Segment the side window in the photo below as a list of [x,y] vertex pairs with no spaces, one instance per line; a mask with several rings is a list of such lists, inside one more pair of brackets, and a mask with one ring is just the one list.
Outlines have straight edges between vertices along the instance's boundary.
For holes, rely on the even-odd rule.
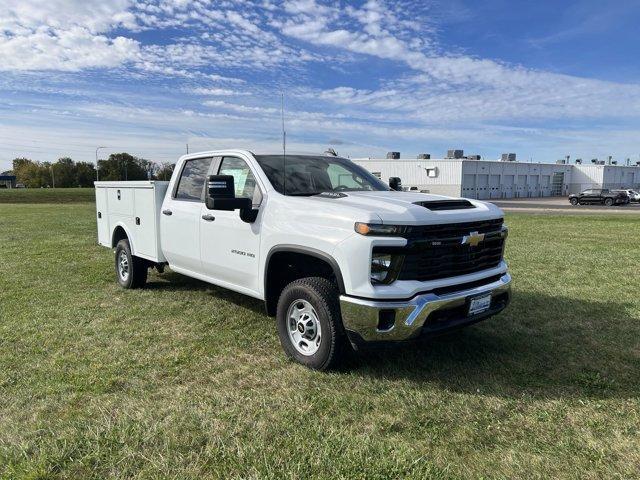
[[207,174],[213,158],[200,158],[186,161],[181,174],[176,191],[175,198],[181,200],[193,200],[202,201],[203,190]]
[[349,189],[363,189],[363,185],[355,179],[351,171],[350,171],[338,164],[333,163],[328,166],[327,171],[332,185],[332,189],[335,189],[340,186]]
[[262,200],[262,194],[256,182],[255,176],[246,162],[240,158],[234,157],[224,157],[221,163],[219,171],[219,175],[230,175],[234,177],[235,195],[239,198],[248,198],[252,200],[254,207],[259,206]]

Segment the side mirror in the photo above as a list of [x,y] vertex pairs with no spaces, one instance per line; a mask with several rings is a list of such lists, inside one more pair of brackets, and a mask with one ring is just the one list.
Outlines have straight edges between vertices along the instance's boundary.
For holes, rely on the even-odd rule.
[[240,216],[242,220],[248,223],[252,223],[257,217],[257,210],[253,210],[251,199],[245,198],[236,198],[235,194],[234,177],[230,175],[210,175],[207,180],[207,186],[205,200],[206,207],[211,210],[218,210],[229,211],[240,210]]
[[389,185],[392,190],[398,191],[402,191],[402,186],[401,179],[398,177],[390,177],[389,180]]

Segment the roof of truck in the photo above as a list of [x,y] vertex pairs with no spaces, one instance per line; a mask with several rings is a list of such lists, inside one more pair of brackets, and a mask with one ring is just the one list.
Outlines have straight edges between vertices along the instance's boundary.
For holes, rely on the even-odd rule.
[[[283,155],[282,150],[263,151],[265,150],[258,151],[254,151],[246,149],[218,149],[214,150],[210,150],[191,153],[184,155],[179,158],[192,158],[204,155],[214,155],[228,153],[239,153],[248,154],[256,156],[279,155]],[[287,150],[285,155],[306,156],[331,156],[325,153],[298,151],[291,151]]]

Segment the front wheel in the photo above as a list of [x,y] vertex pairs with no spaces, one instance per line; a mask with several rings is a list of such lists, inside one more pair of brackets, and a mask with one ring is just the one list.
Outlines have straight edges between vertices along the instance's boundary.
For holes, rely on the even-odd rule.
[[285,287],[280,296],[277,308],[277,325],[280,342],[287,356],[299,363],[316,370],[325,370],[337,367],[348,348],[348,344],[342,323],[339,304],[339,293],[334,284],[327,279],[318,277],[309,277],[294,281]]
[[578,199],[576,198],[572,198],[569,200],[571,205],[576,206],[578,203]]
[[115,267],[118,284],[125,289],[130,289],[141,288],[146,284],[148,271],[148,266],[144,260],[132,255],[130,245],[128,240],[124,239],[118,242],[115,253]]
[[604,205],[608,207],[612,206],[614,202],[612,198],[606,198],[604,201]]

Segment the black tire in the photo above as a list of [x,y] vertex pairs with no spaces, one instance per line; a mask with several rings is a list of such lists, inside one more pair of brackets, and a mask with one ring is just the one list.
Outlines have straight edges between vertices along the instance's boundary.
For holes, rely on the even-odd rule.
[[[132,255],[130,246],[128,240],[124,239],[118,242],[115,253],[115,268],[117,281],[120,286],[126,289],[133,289],[142,288],[146,284],[148,272],[148,265],[144,260]],[[127,271],[125,275],[120,265],[123,260],[122,256],[126,257],[127,267]]]
[[572,198],[568,201],[570,201],[570,204],[575,206],[576,205],[579,203],[577,198]]
[[[281,344],[288,357],[303,365],[316,370],[325,370],[337,367],[348,350],[349,346],[342,322],[339,303],[339,293],[336,285],[327,279],[319,277],[308,277],[291,282],[283,290],[278,301],[276,318],[278,332]],[[300,301],[308,302],[312,308],[315,315],[314,320],[320,324],[320,338],[314,353],[308,354],[301,353],[295,345],[290,333],[289,310],[301,305]],[[291,327],[296,322],[292,320]]]
[[614,202],[612,198],[605,198],[604,201],[604,205],[608,207],[612,206]]

